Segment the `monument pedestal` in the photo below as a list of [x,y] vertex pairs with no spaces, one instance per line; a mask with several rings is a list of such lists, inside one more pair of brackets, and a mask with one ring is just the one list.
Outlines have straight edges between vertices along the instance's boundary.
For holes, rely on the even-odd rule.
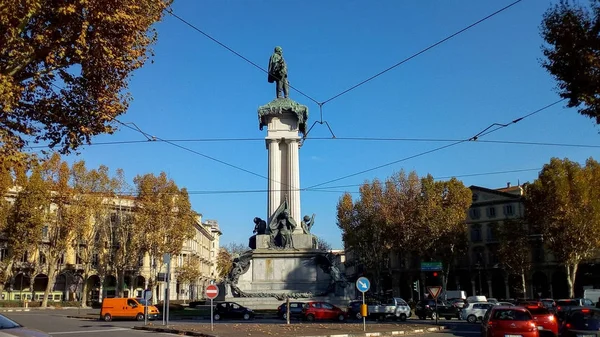
[[323,252],[316,250],[282,250],[254,249],[250,266],[247,272],[240,276],[237,286],[240,290],[250,295],[254,294],[265,293],[275,294],[279,293],[284,294],[311,293],[314,296],[327,292],[331,279],[330,275],[324,272],[315,262],[315,257]]

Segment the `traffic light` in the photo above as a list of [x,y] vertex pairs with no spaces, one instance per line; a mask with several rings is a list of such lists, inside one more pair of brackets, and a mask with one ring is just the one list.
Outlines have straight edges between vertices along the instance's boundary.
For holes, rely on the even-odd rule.
[[432,276],[433,274],[433,277],[438,277],[438,272],[433,272]]
[[417,291],[418,293],[419,289],[419,282],[418,280],[414,282],[413,283],[413,290]]

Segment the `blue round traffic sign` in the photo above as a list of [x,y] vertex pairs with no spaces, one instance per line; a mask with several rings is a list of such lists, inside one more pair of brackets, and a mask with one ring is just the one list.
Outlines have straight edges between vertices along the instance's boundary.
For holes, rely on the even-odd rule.
[[356,288],[361,292],[367,292],[370,288],[370,281],[365,277],[360,277],[356,282]]

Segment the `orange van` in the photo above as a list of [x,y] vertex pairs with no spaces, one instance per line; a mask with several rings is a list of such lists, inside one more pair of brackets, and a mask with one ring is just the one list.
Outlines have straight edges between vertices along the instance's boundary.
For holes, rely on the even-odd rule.
[[[135,319],[139,321],[144,320],[144,309],[147,302],[146,300],[139,298],[105,298],[103,300],[100,315],[100,319],[107,321],[111,321],[113,318],[118,319]],[[159,313],[158,309],[152,305],[148,305],[148,319],[155,319],[158,317]]]

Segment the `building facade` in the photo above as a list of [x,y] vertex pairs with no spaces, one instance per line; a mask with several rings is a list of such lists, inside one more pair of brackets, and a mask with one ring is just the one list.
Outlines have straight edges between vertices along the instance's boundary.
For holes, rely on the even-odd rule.
[[[110,237],[113,246],[107,242],[104,251],[90,251],[87,246],[93,243],[80,238],[77,245],[68,245],[67,249],[58,259],[58,274],[48,299],[50,301],[81,301],[85,283],[87,291],[85,298],[88,304],[100,301],[105,297],[117,297],[118,276],[110,261],[103,260],[100,256],[109,252],[112,257],[111,247],[120,245],[113,237],[119,226],[128,226],[134,211],[134,197],[116,197],[107,201],[110,205],[110,214],[101,229],[96,229],[96,236],[89,241]],[[215,278],[216,258],[221,232],[217,221],[213,220],[202,221],[202,215],[198,214],[195,222],[189,225],[194,227],[194,237],[184,242],[180,254],[171,257],[171,264],[169,288],[170,300],[194,300],[202,297],[204,287]],[[1,295],[6,300],[26,300],[42,301],[48,281],[48,264],[42,248],[48,239],[48,226],[43,228],[41,248],[26,251],[22,258],[14,261],[11,272],[12,276],[4,285],[4,290]],[[140,256],[124,256],[127,261],[124,270],[122,289],[124,297],[141,297],[143,290],[149,287],[151,280],[156,279],[157,274],[166,272],[167,263],[159,263],[157,258],[152,258],[147,252]],[[178,279],[179,272],[184,265],[197,265],[199,270],[194,279],[183,281]],[[166,283],[159,278],[154,298],[162,301],[165,297]],[[5,241],[0,249],[0,261],[5,261],[8,251]],[[13,189],[5,197],[12,202],[19,191]],[[104,231],[109,233],[103,237],[99,233]]]

